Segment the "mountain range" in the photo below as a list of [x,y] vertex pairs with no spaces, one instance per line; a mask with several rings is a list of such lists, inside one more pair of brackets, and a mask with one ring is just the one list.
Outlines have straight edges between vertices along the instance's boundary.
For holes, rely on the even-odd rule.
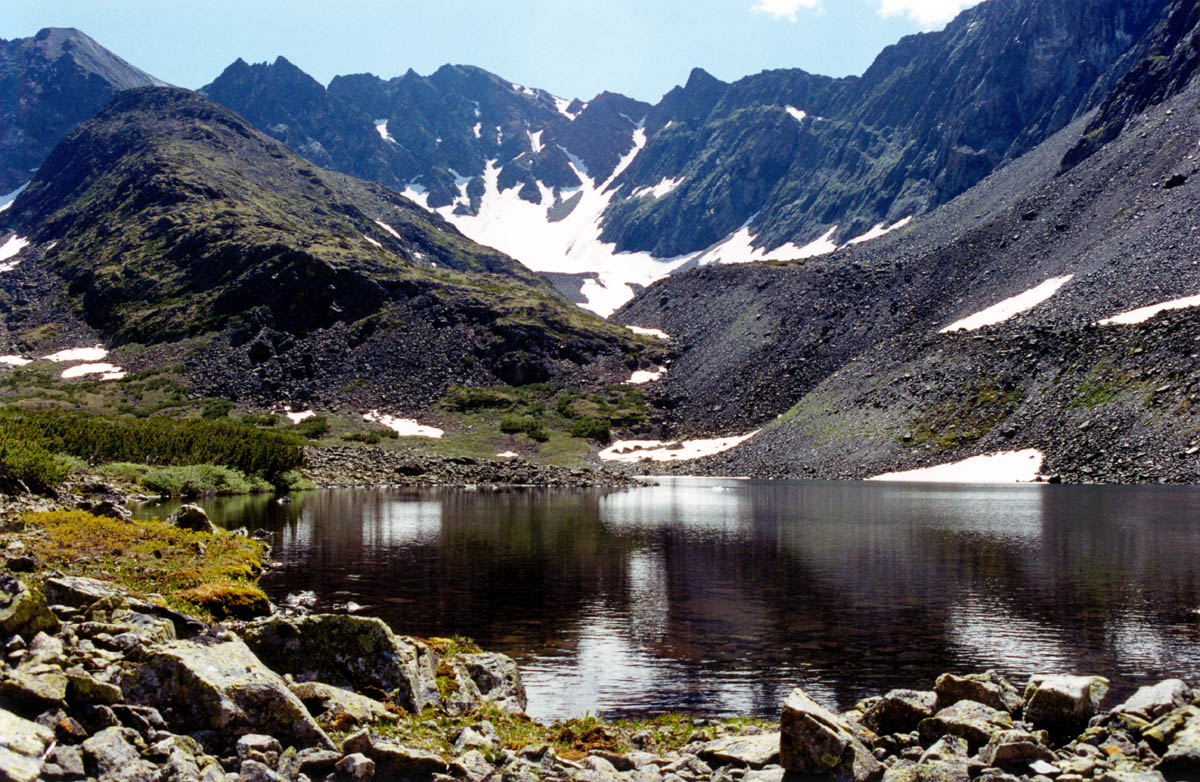
[[[266,405],[284,398],[423,409],[456,383],[611,382],[638,368],[653,370],[652,399],[662,412],[659,438],[757,433],[734,449],[687,466],[689,471],[797,477],[861,477],[1003,451],[1044,453],[1043,472],[1071,481],[1200,480],[1200,364],[1193,357],[1199,218],[1194,212],[1200,31],[1195,4],[1181,0],[986,0],[935,33],[911,36],[884,50],[863,76],[835,80],[795,70],[769,71],[726,84],[698,69],[654,106],[609,92],[587,100],[560,98],[463,64],[386,80],[368,74],[340,76],[324,87],[282,57],[270,64],[233,63],[198,95],[160,86],[76,31],[50,30],[6,46],[0,79],[46,96],[64,92],[53,73],[83,66],[102,111],[41,156],[31,140],[20,153],[44,164],[0,219],[0,242],[29,242],[1,278],[5,332],[14,350],[49,349],[66,334],[124,346],[132,366],[183,362],[200,392]],[[23,123],[3,93],[0,132]],[[634,333],[620,323],[670,334],[667,342]],[[1156,317],[1116,315],[1167,303]],[[21,186],[22,168],[11,166],[9,186]],[[614,316],[607,323],[569,302]]]

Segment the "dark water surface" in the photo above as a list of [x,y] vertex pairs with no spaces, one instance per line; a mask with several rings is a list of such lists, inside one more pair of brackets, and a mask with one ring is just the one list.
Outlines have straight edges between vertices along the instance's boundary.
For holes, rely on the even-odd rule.
[[[930,688],[937,673],[999,668],[1022,684],[1029,674],[1044,671],[1107,674],[1118,692],[1172,675],[1200,684],[1200,496],[1198,488],[1160,487],[980,486],[664,479],[661,486],[615,491],[326,490],[299,494],[284,506],[267,497],[218,498],[202,502],[219,524],[272,530],[278,567],[262,583],[275,602],[294,590],[315,590],[322,610],[354,601],[401,633],[423,636],[465,635],[516,658],[522,667],[534,716],[654,714],[665,710],[772,715],[794,685],[840,708],[896,686]],[[143,508],[140,515],[166,515],[172,505]]]

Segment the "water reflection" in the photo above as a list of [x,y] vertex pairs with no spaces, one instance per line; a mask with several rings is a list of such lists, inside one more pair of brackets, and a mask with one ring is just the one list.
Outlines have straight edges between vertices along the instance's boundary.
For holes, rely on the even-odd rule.
[[[678,710],[775,714],[787,690],[798,685],[840,707],[894,686],[928,686],[937,673],[997,667],[1018,679],[1047,670],[1105,673],[1120,692],[1167,675],[1200,679],[1200,626],[1192,609],[1199,605],[1200,489],[1172,487],[959,487],[923,485],[673,479],[655,487],[617,491],[338,490],[306,493],[283,505],[268,498],[218,499],[205,503],[219,524],[271,529],[280,566],[263,583],[275,599],[302,588],[316,590],[323,608],[353,600],[406,634],[473,636],[485,647],[508,652],[520,661],[530,692],[531,713],[547,717],[583,713],[626,714]],[[170,505],[142,512],[164,516]]]

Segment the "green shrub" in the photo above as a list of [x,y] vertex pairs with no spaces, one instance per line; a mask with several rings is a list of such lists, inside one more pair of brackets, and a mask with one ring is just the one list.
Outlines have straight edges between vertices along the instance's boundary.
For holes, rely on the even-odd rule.
[[246,425],[260,427],[272,427],[277,425],[281,417],[275,414],[268,413],[266,414],[247,414],[240,417],[240,422]]
[[327,418],[321,415],[315,415],[302,420],[291,428],[298,434],[308,439],[318,439],[326,434],[330,431],[330,427]]
[[273,486],[263,480],[249,477],[237,470],[217,465],[157,466],[129,463],[113,463],[100,466],[97,470],[98,474],[122,478],[134,482],[147,491],[164,495],[191,497],[212,494],[241,494],[271,490]]
[[469,412],[484,409],[506,409],[512,407],[520,402],[519,392],[515,389],[507,387],[454,387],[443,400],[444,406],[449,410],[459,412]]
[[371,431],[369,432],[354,432],[343,434],[340,439],[350,442],[361,442],[367,444],[378,444],[382,438],[381,432]]
[[30,410],[10,408],[0,411],[0,441],[35,446],[48,454],[65,454],[83,459],[89,463],[130,462],[162,466],[223,465],[270,481],[303,463],[302,443],[292,436],[258,429],[226,421],[182,420],[158,416],[141,419],[114,418],[64,410]]
[[31,491],[44,493],[67,478],[69,467],[65,462],[37,443],[8,436],[0,431],[0,485],[10,491],[19,491],[22,485]]
[[227,416],[234,406],[233,402],[221,399],[210,399],[205,401],[201,414],[201,418],[208,420],[215,420],[223,418]]
[[611,439],[611,426],[609,420],[597,418],[583,418],[574,422],[571,429],[571,436],[591,440],[603,444],[609,443]]

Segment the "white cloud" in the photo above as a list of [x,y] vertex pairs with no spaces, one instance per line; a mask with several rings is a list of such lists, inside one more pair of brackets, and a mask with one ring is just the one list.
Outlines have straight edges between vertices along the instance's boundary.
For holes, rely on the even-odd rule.
[[758,0],[751,10],[768,14],[777,19],[786,19],[790,21],[796,21],[796,14],[801,9],[813,9],[819,7],[821,0]]
[[[961,11],[978,4],[981,0],[881,0],[879,11],[881,16],[905,15],[923,29],[928,30],[950,21]],[[785,5],[785,0],[775,0],[776,4]],[[765,4],[770,0],[761,0]]]

